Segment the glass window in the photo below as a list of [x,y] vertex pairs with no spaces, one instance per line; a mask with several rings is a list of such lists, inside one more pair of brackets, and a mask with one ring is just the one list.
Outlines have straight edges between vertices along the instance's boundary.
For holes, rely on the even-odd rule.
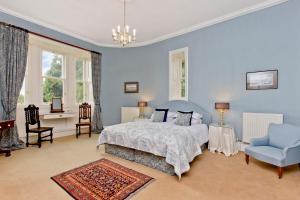
[[90,61],[77,59],[76,64],[76,103],[89,102],[93,101],[92,100],[92,93],[91,74],[91,66]]
[[63,98],[64,79],[63,75],[64,59],[63,55],[57,54],[50,52],[46,51],[42,51],[42,72],[43,80],[42,84],[43,92],[43,102],[48,103],[46,102],[51,102],[53,97],[59,97]]
[[171,51],[169,54],[170,58],[169,75],[169,99],[172,100],[188,100],[188,67],[187,63],[188,53],[187,47],[183,49],[175,50],[176,51]]
[[23,83],[20,93],[18,100],[18,104],[24,104],[25,102],[25,80],[24,78]]

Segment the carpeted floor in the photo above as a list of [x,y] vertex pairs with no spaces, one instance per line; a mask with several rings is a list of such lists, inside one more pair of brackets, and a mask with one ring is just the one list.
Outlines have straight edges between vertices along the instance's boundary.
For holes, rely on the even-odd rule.
[[13,152],[11,157],[7,158],[0,154],[0,200],[19,200],[28,199],[33,200],[54,199],[59,200],[72,199],[69,195],[50,179],[50,177],[60,173],[102,158],[106,158],[122,165],[150,176],[156,179],[156,180],[132,198],[139,200],[167,199],[176,200],[188,200],[192,199],[209,200],[274,200],[300,200],[300,171],[298,167],[294,166],[287,168],[282,179],[278,179],[275,167],[255,161],[251,159],[248,167],[244,161],[244,154],[241,153],[233,157],[227,158],[223,155],[219,154],[213,154],[207,151],[193,162],[190,172],[183,176],[181,181],[178,181],[177,177],[168,175],[150,168],[105,154],[102,146],[98,151],[95,146],[97,138],[97,134],[90,138],[86,135],[82,135],[79,139],[72,137],[68,137],[55,139],[53,144],[48,143],[44,143],[41,149],[34,147],[30,147],[26,149]]

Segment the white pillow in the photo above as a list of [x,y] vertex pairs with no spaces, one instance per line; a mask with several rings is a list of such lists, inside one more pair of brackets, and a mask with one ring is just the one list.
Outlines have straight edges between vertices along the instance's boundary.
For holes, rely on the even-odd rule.
[[177,117],[177,113],[173,112],[168,112],[167,117],[167,122],[174,123]]
[[168,112],[167,117],[168,118],[176,118],[177,117],[177,113],[175,112]]
[[202,124],[202,119],[196,119],[192,118],[191,125]]
[[195,112],[194,112],[192,116],[192,119],[202,119],[203,117],[203,115],[199,113]]

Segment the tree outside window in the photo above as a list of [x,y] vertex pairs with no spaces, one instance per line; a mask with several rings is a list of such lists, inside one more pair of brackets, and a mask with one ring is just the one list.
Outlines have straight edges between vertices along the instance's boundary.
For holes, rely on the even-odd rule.
[[91,89],[92,85],[91,80],[91,70],[90,61],[85,60],[81,59],[78,59],[76,62],[75,69],[76,67],[76,103],[89,102],[91,102],[91,98],[90,98],[92,94]]
[[63,62],[64,60],[62,55],[56,54],[51,52],[43,51],[42,56],[42,67],[43,83],[42,88],[43,86],[43,102],[47,103],[52,101],[52,98],[57,97],[63,98],[63,87],[64,83],[63,74]]

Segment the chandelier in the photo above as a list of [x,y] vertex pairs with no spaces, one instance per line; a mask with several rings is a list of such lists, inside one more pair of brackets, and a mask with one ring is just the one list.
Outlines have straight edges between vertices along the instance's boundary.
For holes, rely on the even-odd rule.
[[123,47],[131,43],[136,41],[136,29],[134,29],[132,30],[132,34],[130,33],[130,29],[129,25],[126,24],[126,0],[122,0],[124,1],[124,18],[123,25],[122,29],[120,25],[118,25],[116,29],[112,29],[112,37],[115,42],[117,42],[121,43]]

